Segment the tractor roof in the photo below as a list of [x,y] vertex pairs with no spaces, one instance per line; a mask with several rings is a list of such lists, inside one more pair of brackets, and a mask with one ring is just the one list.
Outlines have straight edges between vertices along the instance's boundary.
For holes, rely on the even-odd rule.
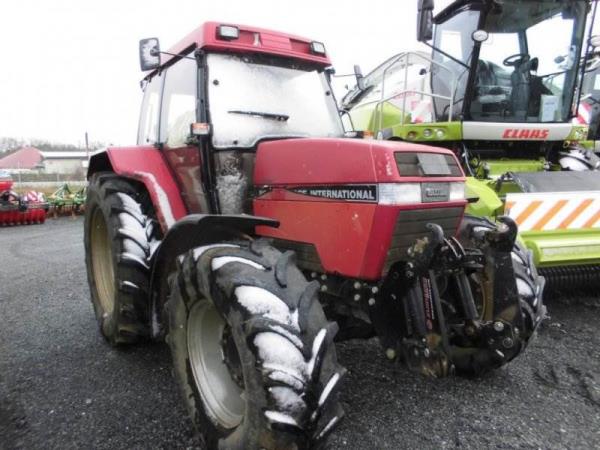
[[[234,24],[214,22],[206,22],[169,49],[169,53],[178,55],[188,53],[196,48],[200,48],[207,51],[240,53],[260,53],[296,59],[325,67],[332,64],[327,55],[316,54],[312,52],[311,47],[312,40],[305,38],[270,30]],[[219,36],[218,30],[221,25],[229,27],[236,27],[239,31],[239,38],[223,38]],[[162,61],[161,67],[169,64],[175,57],[166,54]],[[148,77],[153,76],[156,71],[152,71]]]

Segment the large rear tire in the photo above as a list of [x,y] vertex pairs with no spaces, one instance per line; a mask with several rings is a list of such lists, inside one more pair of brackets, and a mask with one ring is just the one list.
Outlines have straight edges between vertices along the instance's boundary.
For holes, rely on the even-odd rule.
[[[516,284],[519,296],[519,301],[523,322],[523,329],[518,332],[518,342],[515,342],[509,353],[511,357],[504,359],[495,357],[492,351],[484,348],[478,349],[464,349],[463,353],[466,357],[461,358],[457,361],[456,368],[457,372],[467,375],[479,375],[497,368],[513,359],[523,351],[534,336],[537,329],[545,315],[546,309],[543,303],[544,278],[538,274],[533,261],[532,252],[516,241],[511,254]],[[487,322],[500,312],[496,310],[493,298],[487,297],[484,293],[485,289],[478,288],[484,282],[479,278],[482,274],[473,274],[471,278],[472,289],[476,303],[481,315],[480,319]],[[498,225],[485,218],[465,215],[459,234],[459,239],[465,247],[476,247],[471,239],[472,231],[478,228],[496,229]]]
[[85,209],[84,245],[88,280],[92,302],[102,335],[113,345],[128,344],[147,339],[150,335],[150,310],[148,298],[149,288],[149,261],[152,253],[159,241],[160,232],[149,196],[142,186],[135,182],[120,177],[112,173],[99,173],[93,175],[89,184]]
[[252,243],[236,243],[208,245],[189,252],[182,260],[177,273],[171,277],[171,293],[168,301],[169,331],[167,338],[174,362],[174,372],[193,422],[207,448],[266,449],[309,448],[320,444],[343,415],[336,392],[344,372],[337,362],[333,339],[337,329],[336,324],[327,322],[318,299],[318,282],[308,283],[295,265],[293,252],[282,253],[260,240]]

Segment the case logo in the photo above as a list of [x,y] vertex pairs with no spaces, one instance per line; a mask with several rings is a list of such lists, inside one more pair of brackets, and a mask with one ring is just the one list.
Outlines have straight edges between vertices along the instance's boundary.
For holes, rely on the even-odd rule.
[[509,128],[504,130],[502,137],[504,139],[547,139],[549,135],[550,129],[524,129],[526,128],[519,129],[513,128]]
[[304,195],[329,199],[340,200],[366,202],[377,202],[378,198],[376,185],[344,185],[340,186],[313,186],[298,188],[291,188],[290,191]]

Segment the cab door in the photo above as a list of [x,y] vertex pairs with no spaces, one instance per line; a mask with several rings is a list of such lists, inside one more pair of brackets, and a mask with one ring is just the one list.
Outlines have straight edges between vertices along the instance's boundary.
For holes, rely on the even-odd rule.
[[164,74],[164,82],[160,120],[160,135],[159,139],[165,156],[176,177],[180,187],[183,199],[190,213],[205,213],[209,211],[206,194],[201,180],[201,159],[198,145],[190,145],[186,143],[190,130],[190,125],[196,121],[197,76],[198,72],[197,64],[192,53],[186,57],[182,58],[167,68]]

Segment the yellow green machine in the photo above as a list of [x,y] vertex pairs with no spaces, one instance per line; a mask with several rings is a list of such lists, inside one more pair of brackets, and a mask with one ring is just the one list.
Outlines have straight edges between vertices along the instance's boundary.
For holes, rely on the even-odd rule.
[[562,289],[577,287],[600,289],[600,158],[580,143],[587,139],[588,127],[576,121],[579,89],[585,66],[582,56],[587,49],[586,23],[596,0],[528,0],[457,0],[435,15],[433,0],[419,0],[417,32],[419,41],[431,51],[408,52],[394,56],[364,77],[357,71],[357,86],[342,99],[342,109],[347,112],[354,128],[379,139],[403,140],[447,147],[455,151],[469,177],[467,185],[468,195],[472,200],[468,213],[481,217],[510,216],[519,226],[519,240],[532,251],[535,263],[551,287]]
[[577,118],[579,122],[588,124],[589,128],[588,139],[581,142],[582,145],[593,150],[596,154],[600,154],[600,36],[596,35],[591,37],[589,44],[589,49],[584,62],[586,67],[580,91],[580,99]]

